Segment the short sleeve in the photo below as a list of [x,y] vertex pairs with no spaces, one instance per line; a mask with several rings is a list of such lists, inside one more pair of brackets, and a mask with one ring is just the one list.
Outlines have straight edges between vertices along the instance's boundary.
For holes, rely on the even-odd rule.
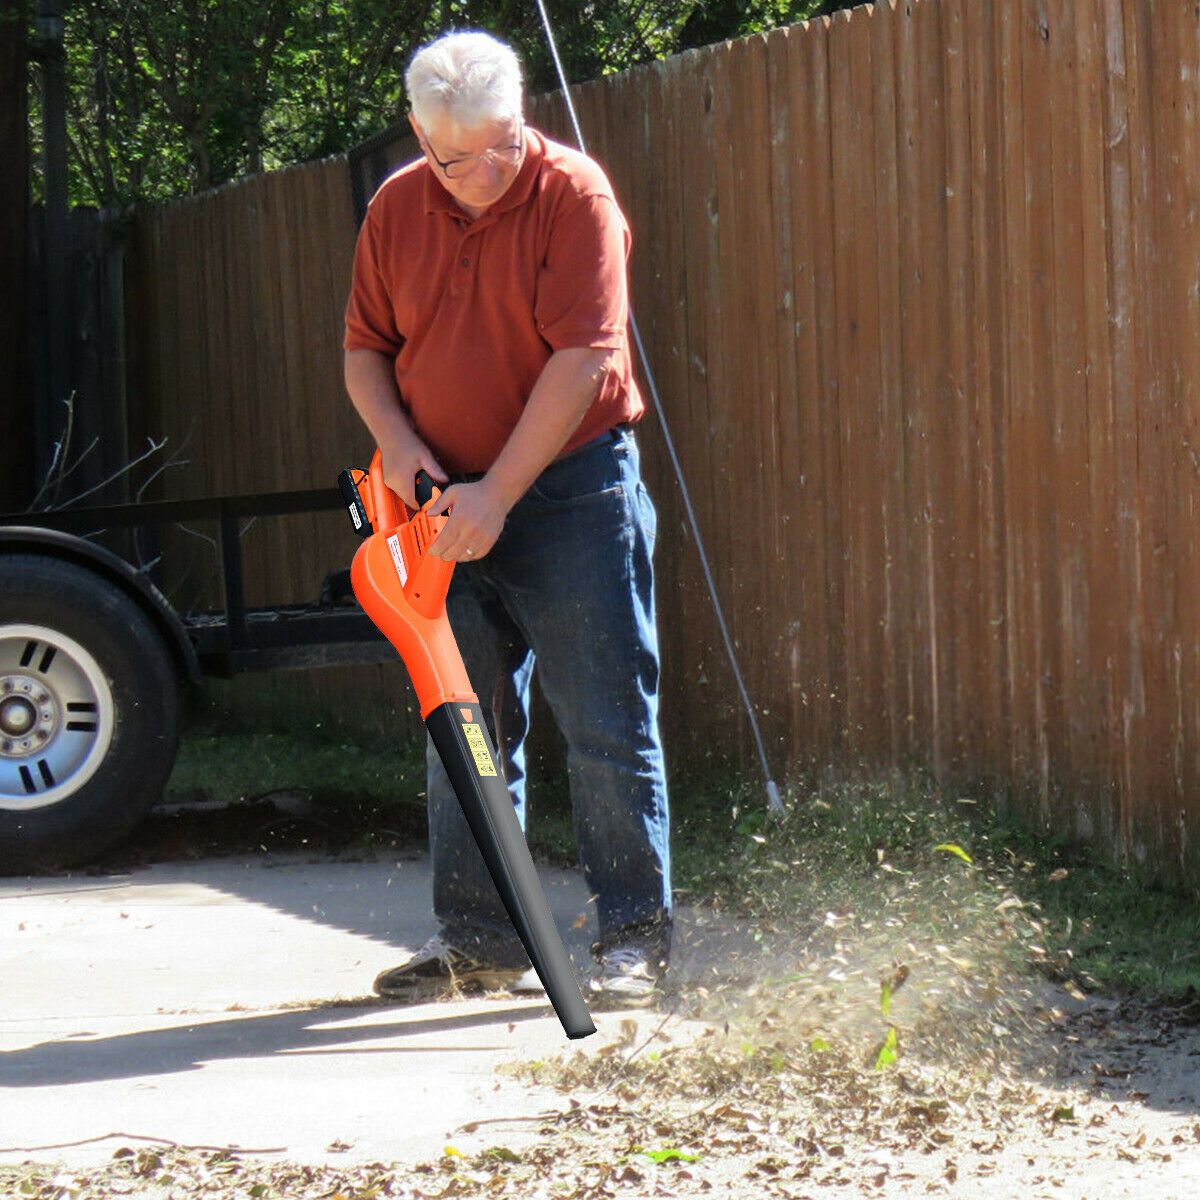
[[626,267],[630,243],[628,225],[612,197],[603,195],[591,195],[580,198],[554,223],[548,253],[539,273],[534,314],[541,337],[555,350],[571,348],[621,348],[625,342],[628,311]]
[[345,314],[344,350],[369,349],[394,356],[400,351],[404,340],[396,328],[390,295],[381,268],[377,242],[378,234],[377,225],[369,212],[359,231],[353,263],[351,288]]

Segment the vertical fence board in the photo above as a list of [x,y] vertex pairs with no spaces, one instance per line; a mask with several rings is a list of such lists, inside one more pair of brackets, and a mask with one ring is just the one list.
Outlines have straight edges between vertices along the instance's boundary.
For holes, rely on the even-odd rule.
[[726,483],[715,499],[731,510],[724,553],[730,566],[729,592],[741,667],[761,707],[765,699],[761,690],[761,670],[765,657],[762,636],[767,617],[763,606],[772,584],[745,571],[747,563],[773,560],[767,549],[771,535],[768,526],[768,486],[759,468],[747,475],[734,464],[762,463],[759,436],[769,399],[770,383],[760,298],[771,290],[757,254],[757,232],[769,211],[769,195],[763,192],[765,136],[759,128],[763,117],[761,38],[753,38],[722,56],[727,73],[720,100],[728,125],[730,171],[723,177],[728,188],[721,193],[721,251],[732,326],[744,331],[733,347],[726,449]]
[[1106,0],[1104,8],[1106,145],[1106,182],[1109,222],[1110,287],[1107,304],[1113,388],[1111,396],[1117,557],[1112,587],[1118,598],[1115,660],[1109,674],[1108,720],[1111,731],[1108,761],[1114,783],[1113,844],[1122,848],[1129,845],[1133,772],[1130,723],[1141,681],[1137,640],[1140,557],[1136,488],[1137,439],[1134,421],[1136,393],[1133,226],[1133,157],[1128,64],[1123,0]]
[[953,453],[962,413],[952,392],[950,332],[954,318],[948,288],[950,268],[950,232],[947,191],[948,161],[945,70],[947,59],[944,23],[946,10],[940,5],[914,5],[914,22],[919,64],[919,96],[923,119],[918,143],[919,229],[922,263],[920,274],[923,385],[920,393],[924,438],[923,452],[928,460],[928,488],[922,518],[926,539],[925,611],[930,640],[929,687],[934,718],[931,729],[932,765],[937,779],[946,778],[950,766],[956,702],[955,673],[960,653],[954,638],[954,598],[958,569],[953,533],[955,504]]
[[1006,557],[1006,616],[1010,724],[1008,772],[1017,784],[1024,783],[1037,771],[1041,711],[1035,641],[1038,635],[1029,616],[1029,598],[1038,585],[1036,574],[1037,550],[1031,534],[1031,499],[1037,486],[1039,467],[1035,460],[1036,439],[1030,426],[1031,354],[1030,256],[1025,149],[1026,132],[1021,4],[1003,5],[999,12],[1003,79],[1001,107],[1006,116],[1001,128],[999,168],[1004,184],[1002,210],[1002,275],[1004,292],[1003,379],[1004,434],[1003,451],[1008,482],[1005,495]]
[[845,633],[840,617],[841,593],[840,559],[841,517],[838,447],[838,399],[831,355],[834,310],[832,249],[825,233],[832,218],[829,187],[829,102],[827,21],[813,22],[790,35],[788,57],[788,119],[794,146],[790,159],[794,165],[790,210],[792,290],[795,300],[795,342],[793,347],[798,383],[797,414],[800,544],[800,585],[803,599],[789,654],[791,672],[793,737],[819,762],[839,758],[843,752]]
[[1087,787],[1085,713],[1091,701],[1091,681],[1086,670],[1089,614],[1086,568],[1086,530],[1088,525],[1083,316],[1084,259],[1077,57],[1074,0],[1054,0],[1043,12],[1050,97],[1044,151],[1051,165],[1049,224],[1054,236],[1049,259],[1053,284],[1049,316],[1051,362],[1045,401],[1051,425],[1047,439],[1052,451],[1052,482],[1054,498],[1047,511],[1055,536],[1046,560],[1056,583],[1056,603],[1046,618],[1060,632],[1053,671],[1056,679],[1054,739],[1061,747],[1055,775],[1083,785],[1065,799],[1073,813],[1071,828],[1090,823],[1090,815],[1079,806]]
[[913,744],[927,748],[938,770],[939,694],[937,688],[937,629],[933,606],[934,598],[931,529],[933,505],[929,435],[932,354],[944,331],[931,328],[933,317],[925,310],[928,302],[927,280],[928,218],[922,213],[925,205],[923,161],[926,141],[934,134],[923,118],[922,49],[918,36],[919,6],[905,4],[899,9],[895,32],[895,56],[897,80],[897,134],[901,251],[900,256],[902,361],[905,380],[902,439],[897,448],[906,463],[906,502],[903,514],[907,533],[909,584],[906,609],[901,618],[913,632],[913,651],[909,666],[907,717],[911,721]]
[[[755,336],[747,341],[754,371],[746,373],[754,390],[745,413],[742,462],[756,462],[757,470],[740,488],[744,518],[751,526],[741,531],[755,562],[780,563],[781,489],[778,438],[780,396],[777,365],[780,355],[775,315],[783,300],[776,277],[775,206],[785,202],[772,188],[770,104],[767,39],[761,35],[749,39],[738,57],[744,66],[739,109],[739,135],[746,150],[745,182],[738,195],[739,225],[745,232],[744,262],[751,268],[742,272],[748,294],[746,312]],[[784,572],[775,569],[757,582],[743,570],[738,571],[746,586],[746,598],[739,607],[749,615],[743,668],[757,708],[764,736],[771,745],[786,748],[783,722],[786,716],[775,677],[782,640],[779,617],[789,605]]]
[[897,153],[897,117],[894,45],[897,0],[882,0],[875,6],[871,32],[872,90],[874,136],[875,210],[877,257],[879,396],[879,464],[881,491],[880,529],[882,562],[882,590],[879,617],[884,647],[883,695],[888,755],[893,764],[907,759],[914,749],[908,697],[912,650],[911,626],[904,615],[908,605],[909,588],[906,509],[906,463],[894,449],[904,437],[903,402],[904,382],[901,355],[902,322],[900,296],[900,231]]
[[1155,240],[1160,220],[1157,190],[1154,185],[1154,155],[1158,114],[1155,110],[1153,41],[1154,15],[1142,5],[1125,5],[1125,41],[1130,120],[1132,236],[1133,252],[1134,386],[1132,420],[1136,448],[1135,491],[1138,534],[1136,584],[1131,613],[1136,665],[1126,703],[1131,802],[1125,847],[1136,859],[1144,856],[1159,816],[1162,755],[1160,713],[1165,676],[1162,667],[1163,628],[1160,615],[1163,590],[1163,564],[1159,549],[1163,542],[1161,435],[1165,396],[1158,369],[1162,333],[1154,319],[1162,265]]
[[[713,174],[710,193],[713,218],[709,226],[708,348],[710,357],[709,434],[713,446],[706,509],[711,536],[710,553],[715,582],[730,622],[730,632],[736,646],[743,638],[743,622],[735,604],[740,582],[739,556],[734,552],[742,519],[737,505],[728,502],[742,480],[732,452],[738,435],[739,416],[749,401],[748,381],[744,373],[745,343],[752,335],[748,327],[738,323],[744,311],[746,273],[740,258],[741,238],[736,222],[737,158],[728,148],[734,147],[734,103],[731,87],[731,46],[724,44],[713,48],[707,63],[707,81],[712,93]],[[732,708],[724,698],[734,696],[734,683],[723,654],[715,646],[707,676],[717,685],[715,698],[718,708],[727,715]],[[744,330],[744,336],[734,339],[728,333],[735,328]],[[738,721],[739,739],[743,729]]]
[[943,53],[944,155],[943,186],[947,266],[944,286],[946,373],[941,402],[952,415],[940,459],[944,469],[942,488],[950,507],[942,529],[950,571],[945,599],[946,652],[942,657],[948,698],[943,742],[947,771],[962,771],[968,761],[968,746],[979,739],[972,733],[980,711],[979,654],[964,654],[964,650],[983,645],[980,615],[983,610],[977,539],[982,520],[978,491],[979,432],[971,332],[977,322],[971,260],[971,133],[963,9],[959,0],[948,0],[940,6]]
[[801,35],[797,29],[782,29],[768,38],[768,104],[772,119],[770,142],[772,208],[771,241],[774,251],[771,276],[777,300],[774,315],[776,346],[775,464],[778,509],[774,513],[776,560],[782,585],[775,651],[779,665],[773,702],[784,716],[784,745],[796,746],[796,761],[811,762],[813,730],[808,692],[811,688],[805,635],[812,618],[807,590],[815,556],[810,553],[806,507],[812,483],[801,432],[799,397],[802,393],[796,352],[804,339],[796,268],[799,252],[792,233],[802,169],[797,133],[793,126],[790,98],[794,89],[803,97],[805,80],[790,70],[791,53]]
[[1048,0],[1033,0],[1023,5],[1020,24],[1022,60],[1027,196],[1026,216],[1029,244],[1030,372],[1025,382],[1022,404],[1032,475],[1028,519],[1032,589],[1029,617],[1032,639],[1031,683],[1035,696],[1035,730],[1036,777],[1042,820],[1049,822],[1053,809],[1052,789],[1063,732],[1060,683],[1055,671],[1059,663],[1060,530],[1053,495],[1057,482],[1054,387],[1053,262],[1056,239],[1052,219],[1053,208],[1052,157],[1045,149],[1053,88]]
[[[682,191],[680,217],[684,245],[685,297],[688,343],[680,349],[686,360],[689,403],[680,455],[707,550],[713,551],[715,542],[714,516],[720,507],[714,496],[714,472],[725,447],[713,434],[713,407],[719,400],[721,316],[718,301],[717,225],[715,99],[710,73],[712,51],[698,50],[685,55],[680,61],[677,120],[679,132],[677,146]],[[685,674],[690,690],[705,706],[716,706],[720,692],[723,652],[712,610],[705,597],[705,584],[695,547],[691,546],[681,562],[681,592],[688,605],[684,622],[668,624],[679,660],[690,665]]]
[[845,516],[843,615],[846,631],[845,713],[847,748],[856,759],[874,749],[870,738],[876,727],[869,718],[879,694],[877,672],[882,655],[877,636],[873,636],[870,544],[878,521],[871,507],[872,475],[877,474],[877,462],[869,443],[870,422],[865,418],[867,384],[860,378],[864,331],[868,319],[858,271],[859,248],[868,240],[861,225],[865,201],[856,167],[862,160],[865,106],[855,91],[852,31],[862,27],[844,11],[835,15],[829,45],[829,64],[832,160],[832,227],[836,328],[836,367],[838,386],[842,508]]
[[1194,685],[1200,668],[1200,615],[1196,601],[1200,591],[1200,557],[1194,536],[1200,499],[1200,340],[1194,334],[1200,327],[1200,288],[1196,287],[1195,264],[1200,263],[1200,180],[1194,166],[1200,162],[1200,119],[1195,85],[1200,76],[1200,13],[1193,7],[1179,10],[1179,31],[1172,49],[1181,58],[1175,81],[1178,125],[1173,155],[1173,194],[1177,200],[1170,219],[1178,231],[1179,247],[1172,261],[1177,284],[1172,327],[1177,359],[1176,377],[1179,396],[1178,494],[1172,555],[1176,563],[1176,606],[1179,648],[1175,670],[1174,688],[1179,736],[1174,752],[1170,856],[1180,877],[1193,871],[1198,860],[1194,848],[1200,838],[1200,810],[1187,802],[1200,784],[1200,690]]
[[1112,380],[1108,323],[1110,278],[1107,247],[1108,215],[1105,190],[1104,49],[1103,13],[1094,5],[1076,10],[1074,44],[1078,62],[1077,110],[1079,143],[1082,258],[1081,332],[1082,374],[1076,393],[1082,409],[1081,454],[1085,467],[1084,527],[1079,531],[1084,562],[1087,627],[1083,656],[1088,682],[1087,696],[1076,701],[1081,718],[1081,778],[1075,819],[1078,832],[1085,838],[1098,837],[1111,843],[1112,827],[1106,820],[1113,789],[1109,750],[1114,734],[1108,700],[1116,658],[1119,623],[1115,589],[1110,586],[1117,518],[1113,437]]

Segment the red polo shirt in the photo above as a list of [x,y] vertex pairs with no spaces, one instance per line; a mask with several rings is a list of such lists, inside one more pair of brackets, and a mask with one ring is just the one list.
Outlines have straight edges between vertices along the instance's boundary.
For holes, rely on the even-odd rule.
[[617,351],[598,396],[562,452],[566,453],[617,424],[639,420],[645,408],[634,378],[628,342],[627,265],[631,234],[605,174],[593,160],[526,127],[526,158],[516,178],[501,199],[474,221],[458,207],[423,158],[390,175],[373,197],[357,240],[343,346],[347,349],[368,348],[394,357],[395,380],[413,425],[445,469],[455,472],[485,472],[493,463],[519,419],[531,389],[554,350],[569,348],[605,348]]

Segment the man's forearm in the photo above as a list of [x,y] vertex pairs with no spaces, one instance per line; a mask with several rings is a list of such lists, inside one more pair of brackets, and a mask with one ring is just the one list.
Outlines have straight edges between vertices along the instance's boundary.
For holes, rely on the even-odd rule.
[[385,450],[413,436],[413,431],[404,411],[395,379],[392,359],[383,353],[368,349],[346,350],[344,357],[344,382],[352,403],[369,430],[377,445]]
[[572,435],[600,391],[612,351],[587,348],[557,351],[547,362],[528,399],[521,417],[485,479],[497,489],[507,508],[511,508],[548,464],[556,457]]

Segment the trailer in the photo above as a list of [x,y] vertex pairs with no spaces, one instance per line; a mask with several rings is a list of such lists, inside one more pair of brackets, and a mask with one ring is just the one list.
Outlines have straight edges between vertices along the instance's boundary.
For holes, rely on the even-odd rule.
[[[0,874],[38,871],[82,865],[128,834],[162,796],[178,750],[182,689],[206,675],[228,677],[254,670],[393,661],[396,652],[353,599],[346,569],[332,570],[314,603],[246,607],[239,527],[242,519],[327,511],[344,507],[338,490],[326,489],[75,508],[0,516]],[[200,519],[217,523],[222,603],[216,610],[182,613],[171,606],[159,585],[160,572],[139,566],[113,548],[141,529],[154,540],[163,526]]]

